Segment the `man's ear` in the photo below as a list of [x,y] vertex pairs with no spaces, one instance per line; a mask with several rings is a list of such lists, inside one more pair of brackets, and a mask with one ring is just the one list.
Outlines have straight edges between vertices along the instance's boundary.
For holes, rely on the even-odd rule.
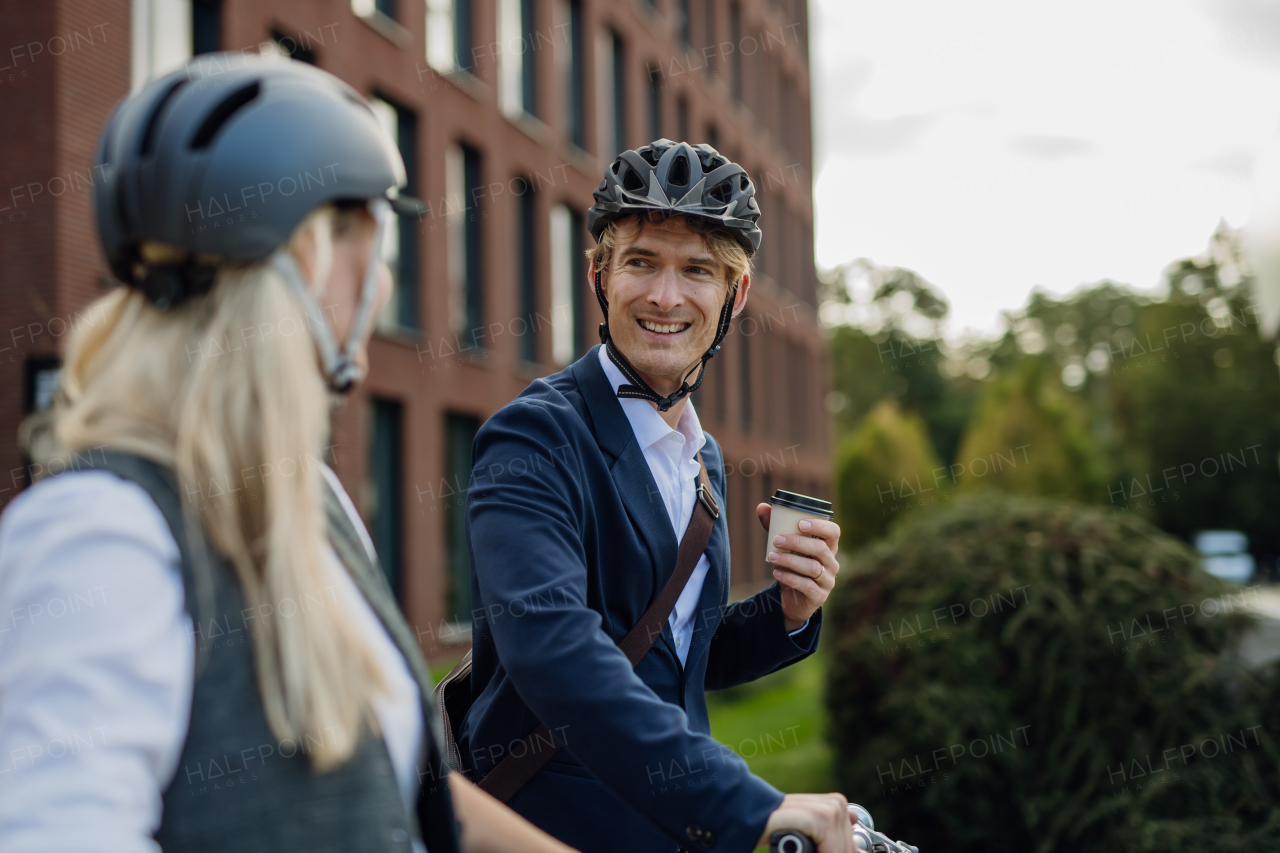
[[731,313],[731,317],[735,317],[744,309],[747,299],[748,292],[751,281],[750,274],[744,272],[736,294],[733,306]]

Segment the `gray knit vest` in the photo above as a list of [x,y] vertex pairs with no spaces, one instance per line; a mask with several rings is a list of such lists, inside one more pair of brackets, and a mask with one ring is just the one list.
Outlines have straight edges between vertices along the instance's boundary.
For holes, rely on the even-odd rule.
[[108,452],[71,470],[104,469],[143,487],[163,514],[181,554],[186,609],[195,627],[196,669],[188,733],[174,778],[163,795],[163,817],[155,838],[165,851],[235,851],[239,853],[392,851],[410,853],[412,836],[419,828],[430,853],[456,853],[460,849],[438,738],[438,713],[431,698],[431,680],[413,633],[399,611],[381,569],[368,557],[357,532],[331,490],[325,485],[326,514],[331,545],[407,661],[422,694],[426,748],[416,813],[406,810],[383,739],[366,730],[353,756],[337,769],[320,775],[311,770],[307,753],[316,740],[279,740],[269,728],[255,672],[253,633],[262,618],[288,618],[293,610],[334,604],[320,593],[298,602],[275,602],[255,612],[245,608],[239,582],[231,563],[205,548],[198,530],[193,537],[184,522],[180,494],[172,471],[138,456]]

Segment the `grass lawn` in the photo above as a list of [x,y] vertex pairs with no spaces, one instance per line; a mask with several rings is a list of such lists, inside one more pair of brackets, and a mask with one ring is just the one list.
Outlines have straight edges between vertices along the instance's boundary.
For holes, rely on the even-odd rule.
[[825,672],[825,658],[820,651],[799,663],[757,681],[728,690],[707,693],[713,738],[732,748],[748,762],[751,771],[786,793],[819,793],[834,790],[831,778],[831,757],[825,737],[827,721],[823,697]]

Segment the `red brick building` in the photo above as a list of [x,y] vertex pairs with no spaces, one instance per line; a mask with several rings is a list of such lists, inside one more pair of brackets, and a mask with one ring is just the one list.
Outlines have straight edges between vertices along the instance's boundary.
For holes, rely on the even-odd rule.
[[616,151],[662,136],[710,143],[753,173],[760,195],[765,235],[749,302],[694,400],[703,423],[726,449],[735,588],[742,593],[766,582],[765,541],[752,509],[777,486],[829,497],[828,355],[817,326],[813,259],[808,21],[804,0],[220,0],[50,0],[5,4],[0,15],[0,316],[0,504],[12,498],[32,477],[15,437],[22,417],[47,403],[68,332],[111,284],[97,242],[91,206],[93,147],[112,106],[129,91],[195,54],[217,50],[274,51],[315,63],[371,97],[406,158],[412,191],[432,205],[429,216],[403,225],[388,251],[398,286],[371,347],[371,377],[334,418],[332,463],[359,504],[428,655],[447,656],[466,635],[450,622],[467,611],[467,557],[460,526],[471,438],[481,422],[535,379],[559,370],[595,343],[599,312],[581,257],[590,240],[582,223],[593,190]]

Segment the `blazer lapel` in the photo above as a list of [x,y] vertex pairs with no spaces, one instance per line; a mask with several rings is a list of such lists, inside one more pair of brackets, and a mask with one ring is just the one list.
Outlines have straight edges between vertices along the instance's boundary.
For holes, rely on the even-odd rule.
[[[678,549],[678,543],[659,490],[628,420],[599,361],[596,345],[572,367],[590,413],[598,445],[614,458],[611,468],[611,475],[629,515],[633,520],[647,546],[654,568],[653,587],[649,599],[653,598],[674,572]],[[642,613],[647,602],[639,607]]]

